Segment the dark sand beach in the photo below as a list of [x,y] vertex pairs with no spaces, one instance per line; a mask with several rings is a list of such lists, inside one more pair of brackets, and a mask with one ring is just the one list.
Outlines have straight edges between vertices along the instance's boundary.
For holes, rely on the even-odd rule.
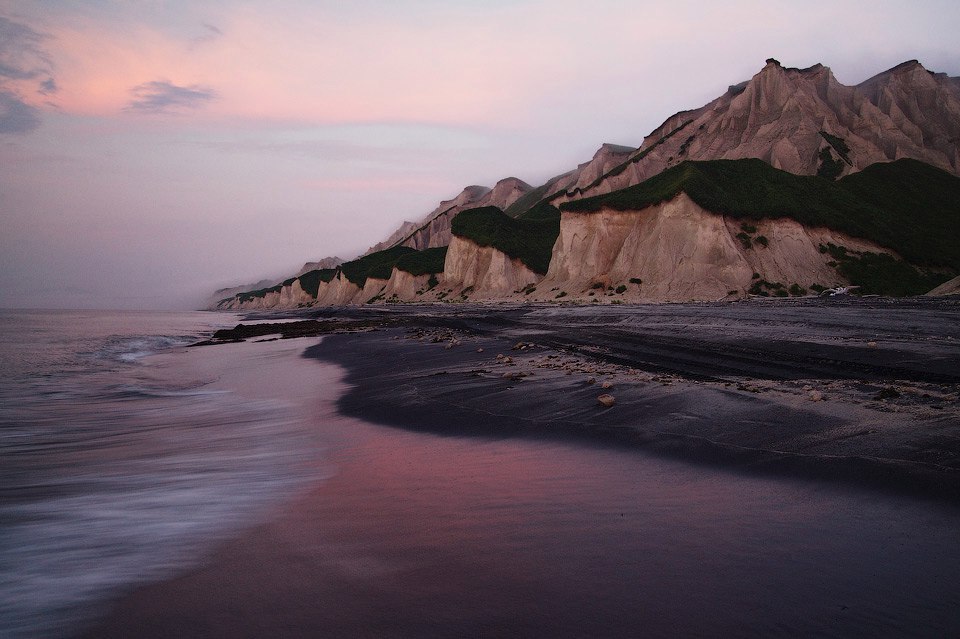
[[[381,423],[445,434],[513,435],[589,439],[639,447],[690,461],[731,465],[750,471],[850,481],[954,500],[960,497],[960,305],[954,300],[842,299],[732,304],[485,309],[418,313],[414,326],[375,332],[360,339],[351,335],[333,336],[306,354],[345,366],[352,389],[338,404],[345,414]],[[606,409],[596,401],[601,394],[614,396],[615,405]],[[402,324],[409,314],[398,310],[400,317],[384,324]]]
[[[321,344],[305,338],[306,357],[270,358],[270,344],[233,344],[190,349],[192,361],[228,369],[219,383],[256,387],[269,378],[271,391],[298,399],[328,450],[332,476],[282,505],[268,522],[225,544],[199,567],[177,578],[139,589],[118,599],[105,619],[84,636],[797,636],[943,636],[960,632],[960,553],[954,544],[960,525],[960,304],[946,300],[845,299],[733,304],[579,307],[408,306],[306,311],[298,316],[319,320]],[[610,408],[597,401],[602,393],[615,398]]]

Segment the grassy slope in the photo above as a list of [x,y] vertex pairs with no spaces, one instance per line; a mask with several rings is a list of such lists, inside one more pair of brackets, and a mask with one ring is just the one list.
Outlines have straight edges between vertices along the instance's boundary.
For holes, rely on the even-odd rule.
[[396,246],[391,248],[370,254],[353,261],[342,264],[340,268],[347,279],[361,287],[365,284],[367,278],[388,279],[394,267],[415,275],[442,273],[447,247],[432,248],[420,251],[404,246]]
[[556,208],[547,204],[541,204],[521,214],[517,219],[512,218],[496,207],[485,207],[463,211],[452,221],[452,233],[457,236],[468,239],[481,246],[491,246],[514,258],[518,259],[533,271],[541,274],[547,272],[554,244],[559,233],[560,214]]
[[393,268],[400,258],[408,254],[418,253],[415,249],[403,246],[397,246],[376,252],[342,264],[340,268],[344,276],[351,282],[362,288],[368,278],[383,279],[389,279]]
[[548,188],[548,184],[545,184],[530,191],[519,198],[503,212],[510,217],[514,218],[518,217],[541,202],[545,198]]
[[760,159],[683,162],[638,185],[608,194],[565,203],[560,208],[564,211],[592,212],[604,208],[619,210],[638,210],[671,199],[683,191],[704,209],[737,218],[763,218],[790,217],[808,226],[823,226],[872,241],[896,251],[912,264],[960,269],[960,178],[918,161],[904,160],[872,166],[835,183],[813,176],[799,176],[775,169]]
[[396,268],[416,276],[431,274],[442,273],[447,252],[447,247],[436,247],[404,254],[396,261]]
[[911,262],[960,269],[960,178],[919,161],[903,159],[892,163],[874,164],[860,172],[842,178],[839,184],[843,189],[879,212],[875,222],[878,243],[893,248]]

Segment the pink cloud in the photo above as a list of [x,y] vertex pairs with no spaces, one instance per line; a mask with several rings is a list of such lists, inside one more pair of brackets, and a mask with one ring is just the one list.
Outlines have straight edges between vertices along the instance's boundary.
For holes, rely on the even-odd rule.
[[320,122],[363,122],[387,120],[447,122],[489,122],[508,106],[524,102],[528,83],[547,77],[564,46],[561,39],[529,49],[518,31],[518,15],[500,24],[489,19],[461,25],[446,21],[392,23],[382,18],[357,22],[311,10],[293,15],[248,8],[217,16],[218,35],[199,44],[196,39],[179,39],[145,24],[120,26],[81,18],[66,24],[50,24],[50,45],[59,67],[60,105],[66,112],[89,115],[113,115],[125,108],[132,88],[163,80],[180,87],[201,86],[213,89],[222,98],[205,110],[209,116]]

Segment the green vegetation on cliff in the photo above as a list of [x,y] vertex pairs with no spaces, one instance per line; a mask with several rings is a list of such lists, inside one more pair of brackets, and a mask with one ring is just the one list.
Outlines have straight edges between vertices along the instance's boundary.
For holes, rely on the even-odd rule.
[[337,274],[337,269],[319,269],[310,271],[302,275],[298,278],[302,289],[316,299],[318,294],[320,282],[330,283]]
[[362,288],[368,278],[383,279],[389,279],[394,268],[416,275],[442,273],[447,247],[439,247],[418,251],[412,248],[404,246],[397,246],[373,253],[343,264],[339,267],[343,274],[348,280]]
[[546,196],[548,189],[548,184],[545,184],[524,194],[503,211],[507,215],[514,218],[518,217],[543,201]]
[[862,252],[848,252],[847,248],[829,244],[828,251],[835,260],[837,271],[852,283],[860,287],[858,292],[865,295],[874,294],[897,296],[905,296],[921,294],[930,290],[950,278],[946,275],[918,270],[909,264],[884,253]]
[[908,261],[916,264],[947,267],[960,272],[960,177],[916,160],[902,159],[894,162],[873,164],[862,171],[842,178],[839,183],[843,189],[877,212],[872,222],[875,227],[875,237],[866,237],[895,250]]
[[515,219],[507,215],[497,207],[484,207],[462,211],[453,219],[451,228],[453,235],[469,240],[480,246],[496,248],[510,257],[518,259],[534,272],[546,273],[551,259],[553,246],[559,234],[560,222],[559,210],[548,204],[542,203],[523,213]]
[[269,293],[279,292],[284,286],[289,286],[299,279],[301,288],[313,298],[317,298],[321,281],[328,284],[341,272],[351,282],[362,288],[368,278],[389,279],[394,266],[401,270],[417,275],[442,273],[447,247],[442,247],[420,251],[407,247],[400,246],[373,253],[343,264],[337,268],[312,270],[298,277],[290,278],[274,286],[240,293],[231,298],[222,299],[218,304],[223,304],[234,299],[242,303],[265,297]]
[[688,161],[666,170],[638,185],[607,194],[561,204],[561,211],[594,212],[604,208],[622,211],[639,210],[671,199],[683,191],[703,209],[732,217],[753,219],[789,217],[807,226],[822,226],[872,241],[897,252],[910,263],[930,267],[944,267],[960,272],[960,178],[918,161],[905,159],[886,164],[875,164],[860,172],[833,182],[814,176],[800,176],[781,171],[758,159]]
[[442,273],[444,269],[444,264],[448,247],[436,247],[404,254],[397,260],[396,265],[397,269],[411,274],[417,276],[431,274]]
[[415,249],[404,246],[396,246],[385,250],[376,252],[342,264],[340,268],[344,276],[351,282],[362,288],[368,278],[383,279],[388,279],[399,259],[405,255],[417,253]]
[[251,301],[258,298],[263,298],[269,293],[279,292],[283,286],[281,283],[274,286],[240,293],[235,296],[238,301],[242,303]]

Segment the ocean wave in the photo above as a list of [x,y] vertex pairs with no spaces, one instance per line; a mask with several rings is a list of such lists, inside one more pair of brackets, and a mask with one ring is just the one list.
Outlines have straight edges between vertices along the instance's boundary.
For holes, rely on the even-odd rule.
[[3,451],[8,466],[0,473],[0,532],[7,550],[0,571],[0,596],[8,610],[0,614],[0,637],[56,637],[64,624],[79,624],[97,612],[94,607],[124,587],[169,576],[191,564],[217,543],[257,520],[279,500],[286,500],[304,486],[332,474],[333,469],[325,466],[311,434],[293,414],[289,402],[235,398],[229,391],[127,388],[131,402],[101,396],[96,403],[74,402],[49,412],[50,424],[35,423],[18,433],[4,432]]
[[116,388],[110,398],[117,399],[169,398],[205,397],[229,394],[229,390],[197,388],[188,388],[182,389],[147,387],[132,385],[123,385]]
[[183,336],[150,335],[146,336],[115,336],[107,339],[103,345],[92,354],[94,358],[108,361],[124,363],[137,363],[145,357],[188,345],[197,341],[197,336]]
[[14,639],[63,636],[63,628],[77,628],[120,589],[168,575],[196,562],[215,544],[260,519],[264,513],[329,472],[314,433],[301,419],[297,398],[264,396],[213,383],[223,374],[184,364],[207,354],[186,350],[160,362],[144,358],[177,350],[217,327],[208,317],[189,314],[94,312],[19,315],[0,340],[0,602],[0,636]]

